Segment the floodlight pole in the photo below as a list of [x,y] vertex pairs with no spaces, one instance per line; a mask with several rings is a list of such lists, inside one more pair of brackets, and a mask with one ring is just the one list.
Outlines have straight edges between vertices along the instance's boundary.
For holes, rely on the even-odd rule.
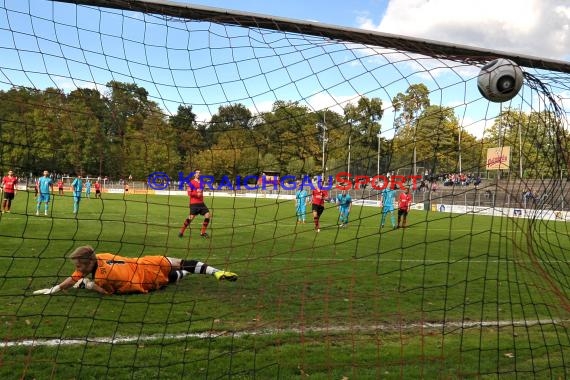
[[414,140],[413,145],[414,143],[413,150],[413,173],[414,175],[417,174],[416,161],[416,141],[415,130],[414,133]]
[[[502,156],[502,116],[503,118],[502,111],[502,104],[501,102],[500,109],[499,117],[498,134],[498,145],[500,149],[501,154]],[[499,162],[499,166],[497,170],[497,180],[501,180],[501,162]]]
[[380,161],[381,143],[381,131],[379,131],[378,135],[377,133],[378,143],[377,160],[377,173],[379,176],[380,172]]
[[413,138],[413,175],[417,175],[417,163],[416,138],[418,119],[417,112],[416,110],[415,117],[414,125]]
[[349,133],[348,148],[348,158],[347,171],[350,176],[351,153],[351,144],[352,126],[351,129]]
[[523,167],[522,148],[522,127],[520,124],[522,123],[518,123],[519,145],[519,178],[522,179],[523,177]]
[[319,123],[317,124],[317,128],[322,128],[323,132],[322,139],[322,175],[321,179],[324,184],[325,170],[325,154],[326,134],[327,129],[326,124],[326,110],[324,114],[323,112],[323,123]]
[[459,129],[458,141],[459,159],[459,163],[458,161],[459,167],[459,173],[462,173],[462,156],[461,143],[462,127],[460,124]]
[[322,179],[324,182],[325,172],[325,152],[326,136],[326,132],[327,130],[326,125],[323,125],[323,133],[322,152]]

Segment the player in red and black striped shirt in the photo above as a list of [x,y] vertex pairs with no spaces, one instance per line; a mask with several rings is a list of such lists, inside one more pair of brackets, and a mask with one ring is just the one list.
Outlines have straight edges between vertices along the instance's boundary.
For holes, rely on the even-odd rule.
[[14,199],[15,195],[15,187],[17,183],[18,178],[14,176],[12,171],[10,170],[7,176],[3,177],[1,185],[2,185],[2,189],[4,193],[4,198],[2,204],[2,213],[6,212],[10,212],[12,200]]
[[200,181],[200,170],[196,169],[194,174],[194,178],[190,181],[190,185],[187,192],[190,199],[190,212],[179,232],[179,237],[182,238],[186,229],[197,215],[204,215],[204,220],[201,229],[201,235],[204,239],[209,237],[206,231],[210,221],[210,211],[204,202],[203,187]]
[[[409,211],[412,203],[412,198],[409,192],[409,188],[405,188],[403,193],[400,193],[398,200],[398,215],[397,228],[406,228],[407,216]],[[402,225],[401,220],[403,216]]]
[[328,196],[328,191],[317,188],[312,191],[312,210],[315,227],[316,232],[320,232],[320,217],[324,211],[324,207],[325,201]]

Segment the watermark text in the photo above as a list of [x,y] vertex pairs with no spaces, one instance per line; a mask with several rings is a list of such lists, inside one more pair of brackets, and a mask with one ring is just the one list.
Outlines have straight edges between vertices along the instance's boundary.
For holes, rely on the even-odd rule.
[[[326,177],[319,176],[313,177],[306,175],[302,176],[288,175],[281,176],[251,175],[242,176],[238,175],[234,178],[224,175],[218,178],[212,175],[201,175],[196,179],[194,173],[186,174],[182,172],[178,172],[177,190],[186,190],[218,191],[223,190],[231,191],[244,190],[254,191],[259,190],[317,190],[329,190],[333,189],[342,190],[357,190],[364,189],[368,186],[375,190],[381,191],[387,188],[394,190],[409,187],[416,191],[418,181],[422,179],[422,175],[394,175],[390,176],[380,175],[373,176],[361,175],[354,175],[347,172],[342,172]],[[170,188],[171,179],[166,172],[153,172],[147,178],[147,185],[154,190],[166,190]]]

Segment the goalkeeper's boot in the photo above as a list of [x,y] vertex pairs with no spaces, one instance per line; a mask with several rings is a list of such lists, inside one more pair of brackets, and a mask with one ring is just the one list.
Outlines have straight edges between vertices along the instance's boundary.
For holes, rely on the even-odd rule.
[[237,281],[238,277],[238,275],[232,272],[226,271],[218,271],[214,273],[214,275],[217,280],[223,280],[232,281]]

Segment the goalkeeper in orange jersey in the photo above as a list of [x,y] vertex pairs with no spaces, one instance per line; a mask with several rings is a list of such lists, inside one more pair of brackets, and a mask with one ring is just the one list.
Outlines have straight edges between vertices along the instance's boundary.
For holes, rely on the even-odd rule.
[[177,282],[188,274],[200,274],[211,275],[220,280],[236,281],[238,277],[235,273],[220,270],[197,260],[188,260],[162,256],[145,256],[138,258],[129,258],[110,253],[102,253],[96,254],[93,248],[89,246],[81,246],[74,250],[69,257],[73,261],[76,270],[61,283],[50,288],[42,289],[33,292],[34,295],[49,295],[72,287],[89,289],[105,295],[112,294],[147,293]]

